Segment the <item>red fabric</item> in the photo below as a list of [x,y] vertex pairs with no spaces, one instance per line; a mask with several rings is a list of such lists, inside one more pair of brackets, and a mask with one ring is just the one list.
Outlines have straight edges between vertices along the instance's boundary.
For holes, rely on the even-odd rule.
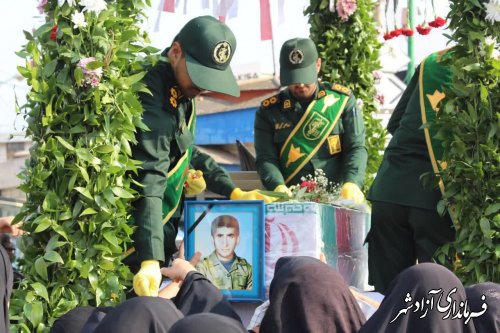
[[164,0],[163,7],[163,11],[174,13],[175,11],[175,0]]
[[269,0],[260,0],[260,14],[261,36],[261,40],[271,40],[272,38],[272,26],[271,22],[270,9]]

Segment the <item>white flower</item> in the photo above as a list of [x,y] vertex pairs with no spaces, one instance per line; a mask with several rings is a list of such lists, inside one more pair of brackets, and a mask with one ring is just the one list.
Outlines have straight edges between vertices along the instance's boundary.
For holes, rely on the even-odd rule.
[[70,7],[73,7],[75,5],[76,1],[77,0],[58,0],[58,6],[61,7],[63,6],[66,1]]
[[490,0],[489,3],[485,3],[486,11],[486,15],[485,20],[490,20],[493,25],[496,22],[500,22],[500,0]]
[[71,20],[74,24],[74,28],[84,28],[87,26],[87,22],[85,21],[85,17],[83,13],[81,12],[75,11],[74,14],[71,15]]
[[[499,59],[500,55],[500,43],[497,42],[497,39],[490,36],[489,36],[485,38],[484,42],[485,46],[491,50],[491,57],[495,59]],[[481,55],[486,55],[486,50],[481,50]]]
[[85,7],[82,11],[86,11],[95,12],[97,16],[99,13],[107,8],[106,2],[103,0],[80,0],[80,5]]

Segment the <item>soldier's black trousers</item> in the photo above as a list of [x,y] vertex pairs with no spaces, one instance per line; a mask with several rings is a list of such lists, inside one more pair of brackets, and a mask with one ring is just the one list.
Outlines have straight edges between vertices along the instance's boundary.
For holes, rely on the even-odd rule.
[[435,252],[440,246],[453,240],[455,236],[455,231],[451,219],[447,213],[443,218],[435,211],[382,202],[372,201],[371,229],[367,237],[368,247],[369,283],[374,286],[376,291],[385,294],[392,280],[402,271],[418,262],[431,262]]

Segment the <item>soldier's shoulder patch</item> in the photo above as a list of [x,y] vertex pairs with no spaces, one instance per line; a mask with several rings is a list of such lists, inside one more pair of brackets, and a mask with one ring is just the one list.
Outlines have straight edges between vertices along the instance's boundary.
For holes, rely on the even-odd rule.
[[351,94],[351,90],[348,88],[342,85],[335,83],[331,87],[334,91],[342,93],[346,95],[350,95]]
[[280,99],[279,96],[279,94],[273,96],[268,98],[261,102],[261,106],[266,108],[277,104]]

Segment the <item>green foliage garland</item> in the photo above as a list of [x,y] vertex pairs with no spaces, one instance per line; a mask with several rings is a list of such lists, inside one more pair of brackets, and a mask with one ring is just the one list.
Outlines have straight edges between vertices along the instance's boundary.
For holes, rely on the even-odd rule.
[[137,92],[145,88],[140,81],[144,74],[143,65],[156,59],[151,55],[156,49],[142,46],[149,40],[138,24],[144,17],[143,9],[150,5],[149,0],[91,1],[85,0],[50,0],[42,7],[47,21],[32,33],[25,32],[27,43],[18,55],[26,59],[26,65],[18,68],[31,87],[26,104],[19,109],[28,122],[27,134],[33,141],[30,158],[20,176],[23,180],[21,188],[27,195],[27,201],[15,220],[24,222],[24,228],[29,234],[22,237],[19,246],[24,255],[21,265],[25,278],[11,300],[11,318],[14,323],[13,332],[47,332],[55,319],[75,307],[82,305],[111,305],[123,301],[125,288],[131,283],[131,272],[120,261],[134,230],[127,223],[130,201],[134,196],[130,173],[137,169],[137,162],[131,159],[130,144],[135,141],[134,134],[137,126],[143,126],[141,119],[142,108],[137,97]]
[[490,40],[496,37],[496,42],[500,42],[500,24],[486,19],[484,1],[470,0],[453,0],[449,14],[450,28],[453,32],[450,38],[456,45],[451,65],[454,78],[452,91],[448,92],[443,110],[439,112],[435,126],[438,131],[437,135],[444,142],[444,159],[447,163],[447,168],[440,173],[446,188],[444,199],[437,207],[444,211],[445,203],[452,207],[457,220],[457,234],[455,242],[442,248],[439,257],[442,262],[446,256],[455,258],[454,271],[465,284],[489,281],[500,282],[500,191],[500,115],[499,111],[500,101],[499,79],[500,75],[500,59],[493,57],[495,43]]
[[329,11],[329,0],[311,0],[305,13],[309,15],[310,35],[317,45],[319,55],[322,60],[321,75],[324,80],[341,84],[350,88],[358,99],[363,100],[363,111],[366,130],[366,143],[369,155],[364,187],[365,193],[371,184],[380,164],[382,159],[386,133],[379,120],[373,118],[373,113],[377,111],[375,100],[376,93],[374,77],[372,73],[380,68],[379,55],[381,44],[377,38],[378,34],[374,17],[375,2],[371,0],[357,0],[357,10],[346,21],[342,21],[338,13]]

